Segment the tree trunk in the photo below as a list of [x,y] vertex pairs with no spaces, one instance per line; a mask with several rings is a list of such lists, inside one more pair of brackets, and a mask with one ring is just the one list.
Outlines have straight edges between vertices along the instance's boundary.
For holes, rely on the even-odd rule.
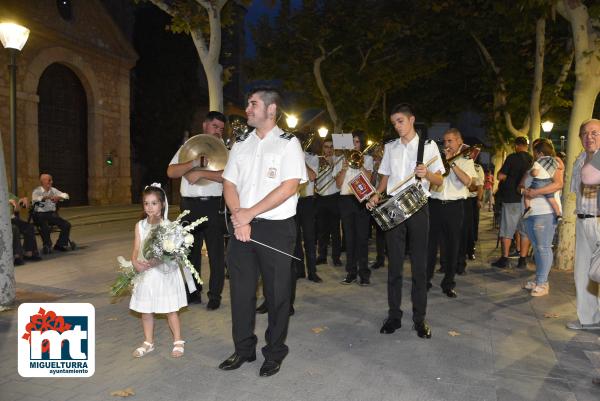
[[206,74],[208,84],[209,100],[209,105],[210,111],[215,111],[224,112],[223,93],[222,71],[223,71],[222,65],[218,62],[214,63],[207,63],[203,63],[204,70]]
[[530,128],[529,130],[530,138],[532,142],[540,137],[541,118],[540,111],[540,103],[543,81],[544,60],[545,50],[545,18],[539,18],[536,24],[536,41],[535,64],[533,85],[530,102]]
[[12,231],[9,214],[8,193],[8,186],[6,176],[5,164],[3,148],[2,139],[0,134],[0,311],[10,306],[14,303],[16,294],[16,285],[14,275],[13,250],[12,247]]
[[[323,61],[327,58],[327,54],[322,46],[320,46],[322,53],[322,55],[314,60],[313,67],[313,72],[317,86],[321,94],[326,105],[327,110],[331,120],[334,126],[333,129],[333,133],[342,133],[342,122],[338,116],[334,105],[330,95],[324,83],[322,76],[321,69],[321,65]],[[333,51],[329,53],[330,55]],[[336,51],[337,49],[333,50]]]
[[565,164],[566,171],[562,202],[564,219],[559,228],[559,239],[557,249],[555,253],[555,267],[562,270],[572,270],[574,263],[575,235],[575,222],[576,194],[570,191],[570,184],[573,171],[573,165],[575,160],[582,150],[582,146],[579,137],[579,131],[581,123],[587,119],[591,118],[594,107],[595,100],[598,94],[598,90],[597,86],[578,79],[575,87],[573,106],[570,118],[568,135],[567,140],[567,161]]

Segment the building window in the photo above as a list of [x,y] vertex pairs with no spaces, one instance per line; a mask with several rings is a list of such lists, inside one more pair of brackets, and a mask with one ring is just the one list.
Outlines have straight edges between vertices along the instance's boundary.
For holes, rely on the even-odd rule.
[[64,20],[69,21],[72,19],[72,7],[71,0],[57,0],[57,5],[58,11],[60,15]]

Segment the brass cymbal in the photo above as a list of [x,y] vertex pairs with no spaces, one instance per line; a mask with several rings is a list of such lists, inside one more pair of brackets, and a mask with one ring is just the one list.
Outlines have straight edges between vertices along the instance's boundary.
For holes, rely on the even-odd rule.
[[185,163],[203,156],[208,160],[208,164],[204,167],[196,167],[195,170],[219,171],[224,169],[228,159],[228,151],[222,140],[210,135],[200,134],[192,137],[184,143],[179,154],[179,163]]

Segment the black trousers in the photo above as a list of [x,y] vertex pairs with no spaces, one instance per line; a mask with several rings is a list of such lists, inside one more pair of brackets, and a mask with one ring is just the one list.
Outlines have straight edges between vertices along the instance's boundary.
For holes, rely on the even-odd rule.
[[[207,221],[199,226],[192,232],[195,239],[194,244],[188,258],[197,271],[201,274],[201,253],[203,241],[205,240],[208,254],[210,272],[208,298],[220,301],[222,292],[224,285],[224,266],[225,262],[224,249],[224,241],[225,225],[223,215],[219,213],[221,206],[221,197],[196,198],[186,197],[182,197],[181,202],[181,210],[190,210],[190,214],[184,217],[184,220],[193,221],[204,216],[209,217]],[[202,291],[202,286],[197,282],[198,289]]]
[[300,262],[295,260],[292,263],[295,269],[295,277],[298,276],[304,277],[307,273],[309,277],[316,274],[316,256],[315,233],[315,199],[313,195],[309,197],[302,197],[298,199],[296,219],[297,228],[296,243],[294,255],[304,261]]
[[[291,259],[287,256],[252,242],[240,242],[233,235],[228,243],[227,259],[230,275],[230,284],[232,319],[232,332],[236,353],[242,356],[251,356],[255,351],[257,338],[254,332],[256,311],[256,291],[259,273],[262,277],[263,291],[268,311],[268,327],[265,334],[266,346],[261,349],[266,360],[282,361],[288,353],[288,348],[285,344],[288,328],[292,278]],[[296,238],[296,225],[293,217],[285,220],[270,220],[252,221],[251,226],[251,238],[264,243],[291,254],[294,249]]]
[[[37,255],[38,253],[37,243],[35,237],[35,233],[33,224],[28,223],[14,216],[11,220],[11,224],[17,227],[18,230],[16,239],[19,244],[19,248],[22,250],[18,253],[22,256],[23,252],[30,252],[34,255]],[[20,235],[23,235],[23,242],[22,247],[20,241]],[[13,242],[14,244],[14,237]]]
[[423,322],[426,314],[427,300],[427,248],[429,229],[429,213],[428,206],[426,205],[408,219],[392,229],[385,232],[389,260],[387,293],[388,295],[389,317],[401,319],[403,314],[401,306],[403,279],[403,268],[407,239],[410,252],[412,283],[411,296],[413,311],[413,322],[418,323]]
[[71,224],[67,221],[59,216],[57,212],[34,212],[33,217],[34,223],[39,226],[40,232],[44,246],[51,247],[52,243],[50,235],[50,225],[55,225],[59,227],[60,231],[59,237],[55,245],[65,247],[69,245],[69,243]]
[[475,250],[475,244],[478,240],[478,235],[480,212],[479,201],[478,203],[477,197],[472,197],[474,198],[470,198],[473,204],[473,216],[474,226],[473,224],[474,230],[474,239],[472,248],[470,248],[472,254]]
[[384,265],[385,261],[386,244],[385,243],[385,233],[372,217],[371,219],[371,224],[375,229],[375,234],[376,256],[376,263],[381,264],[379,265]]
[[318,258],[327,258],[327,250],[331,237],[332,249],[332,256],[333,260],[339,260],[341,254],[340,221],[340,214],[338,202],[339,192],[330,196],[316,196],[317,218]]
[[464,212],[464,204],[463,200],[452,201],[445,203],[439,200],[430,198],[429,201],[430,215],[429,236],[427,266],[427,281],[431,282],[434,272],[438,250],[442,244],[440,251],[440,264],[444,267],[445,275],[441,283],[442,290],[445,291],[455,288],[456,284],[454,280],[457,268],[459,248],[462,235],[462,227]]
[[463,220],[463,226],[461,239],[459,247],[457,268],[456,273],[464,273],[467,266],[467,255],[473,253],[474,243],[474,230],[473,207],[472,199],[477,199],[476,197],[474,198],[468,198],[463,200],[463,211],[464,215]]
[[346,248],[346,271],[348,275],[356,276],[358,274],[362,278],[368,279],[371,274],[368,264],[368,239],[370,219],[370,215],[365,206],[358,202],[354,195],[340,195],[339,200],[339,207],[342,223]]

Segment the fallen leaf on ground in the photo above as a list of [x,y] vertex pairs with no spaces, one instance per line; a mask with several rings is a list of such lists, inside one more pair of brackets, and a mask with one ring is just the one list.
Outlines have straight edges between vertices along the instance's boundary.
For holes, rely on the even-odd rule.
[[106,320],[108,321],[114,321],[119,319],[116,317],[111,317]]
[[313,333],[318,334],[328,329],[329,328],[325,326],[323,327],[318,327],[312,328]]
[[135,395],[135,393],[132,388],[127,388],[125,389],[111,392],[110,395],[113,396],[124,397],[128,397],[134,395]]
[[462,334],[454,330],[450,330],[452,331],[448,331],[448,334],[453,337],[459,336]]
[[558,318],[559,316],[559,315],[555,313],[547,312],[548,313],[544,313],[544,317],[547,318]]

